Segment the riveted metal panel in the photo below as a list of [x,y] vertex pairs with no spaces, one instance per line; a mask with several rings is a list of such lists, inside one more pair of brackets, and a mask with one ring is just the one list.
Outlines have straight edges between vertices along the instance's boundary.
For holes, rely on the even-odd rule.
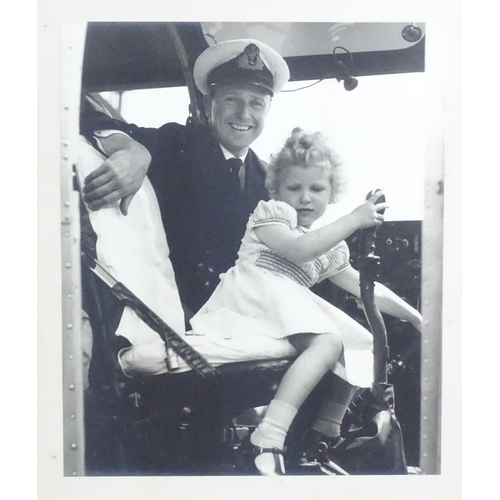
[[[424,321],[422,336],[421,361],[421,428],[420,451],[420,468],[423,474],[441,474],[441,409],[442,387],[442,319],[443,285],[443,232],[444,182],[444,112],[441,74],[440,73],[441,61],[437,50],[429,50],[426,60],[428,105],[427,112],[426,165],[425,188],[425,204],[422,231],[423,244],[422,249],[422,310]],[[438,40],[431,38],[430,43],[436,49]]]
[[61,175],[61,231],[62,281],[63,387],[64,476],[84,476],[84,394],[81,329],[82,324],[80,261],[80,234],[79,195],[73,188],[73,166],[76,160],[76,147],[79,130],[79,118],[81,75],[85,29],[85,24],[69,24],[62,27],[61,34],[61,142],[60,153]]

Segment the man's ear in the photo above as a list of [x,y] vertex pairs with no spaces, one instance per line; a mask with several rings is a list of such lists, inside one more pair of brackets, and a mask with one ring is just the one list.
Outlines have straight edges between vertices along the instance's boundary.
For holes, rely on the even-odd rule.
[[203,97],[203,109],[206,116],[210,121],[211,114],[212,100],[212,96],[209,94],[205,94]]
[[267,106],[266,117],[269,112],[271,108],[273,100],[272,96],[269,101],[268,108]]

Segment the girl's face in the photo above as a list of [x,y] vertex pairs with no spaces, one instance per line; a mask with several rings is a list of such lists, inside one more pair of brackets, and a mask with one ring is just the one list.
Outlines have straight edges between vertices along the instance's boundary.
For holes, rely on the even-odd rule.
[[329,203],[332,192],[329,173],[326,168],[313,166],[305,168],[298,166],[290,166],[283,171],[280,178],[280,182],[278,190],[276,194],[276,199],[287,203],[293,207],[297,212],[298,224],[304,227],[309,228],[325,211]]

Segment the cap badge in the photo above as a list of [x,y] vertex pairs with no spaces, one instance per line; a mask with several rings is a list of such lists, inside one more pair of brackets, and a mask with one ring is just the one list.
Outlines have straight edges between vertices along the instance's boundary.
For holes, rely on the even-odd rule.
[[251,44],[246,47],[244,51],[237,59],[237,63],[239,67],[244,69],[251,70],[258,70],[260,71],[264,69],[264,64],[260,56],[260,50],[255,44]]

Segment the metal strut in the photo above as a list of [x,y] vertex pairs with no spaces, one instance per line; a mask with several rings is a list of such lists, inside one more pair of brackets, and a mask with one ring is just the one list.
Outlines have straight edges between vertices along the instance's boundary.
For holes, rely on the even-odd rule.
[[117,299],[133,309],[139,318],[143,321],[154,331],[159,334],[165,344],[166,352],[166,361],[169,371],[177,369],[176,361],[173,355],[172,350],[183,359],[188,365],[202,376],[206,378],[211,377],[217,374],[216,368],[212,365],[200,354],[194,349],[178,334],[157,315],[122,283],[117,281],[99,262],[82,251],[82,258],[91,271],[97,276],[106,284]]
[[197,93],[192,71],[192,67],[190,66],[188,56],[181,36],[175,23],[167,23],[167,29],[174,45],[184,76],[190,99],[190,114],[194,123],[198,125],[209,125],[205,114],[203,111],[203,104],[202,100]]

